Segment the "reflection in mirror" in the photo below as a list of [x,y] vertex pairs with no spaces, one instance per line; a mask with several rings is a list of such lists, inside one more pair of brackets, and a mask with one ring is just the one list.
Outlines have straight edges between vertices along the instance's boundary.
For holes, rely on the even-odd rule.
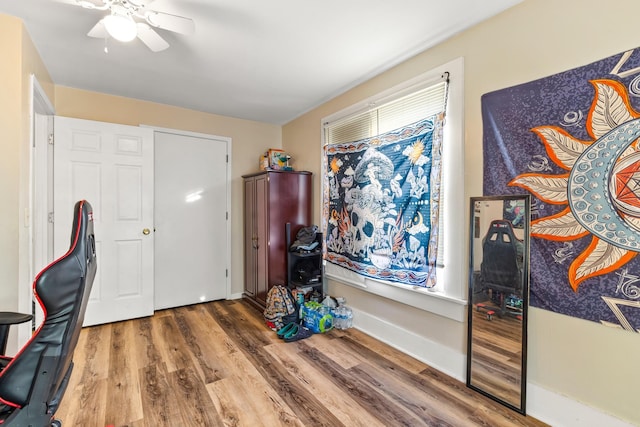
[[470,258],[467,368],[467,386],[521,413],[525,414],[526,376],[526,335],[529,269],[528,261],[529,239],[530,199],[528,195],[471,197]]

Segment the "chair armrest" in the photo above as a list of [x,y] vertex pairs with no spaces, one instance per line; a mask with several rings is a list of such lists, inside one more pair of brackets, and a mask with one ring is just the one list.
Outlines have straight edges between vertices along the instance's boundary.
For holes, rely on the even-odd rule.
[[14,312],[0,312],[0,325],[6,325],[19,324],[29,321],[34,317],[30,314],[26,314]]
[[10,325],[18,324],[30,321],[33,317],[33,315],[13,312],[0,312],[0,355],[6,355],[6,348],[9,332]]

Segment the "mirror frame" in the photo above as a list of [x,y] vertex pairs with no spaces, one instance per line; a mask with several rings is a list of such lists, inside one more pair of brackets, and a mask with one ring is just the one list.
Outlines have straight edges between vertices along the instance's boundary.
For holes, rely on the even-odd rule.
[[[468,311],[467,348],[467,369],[466,386],[515,411],[525,415],[526,411],[527,360],[527,326],[529,295],[529,262],[530,228],[530,216],[531,200],[530,195],[503,195],[474,197],[470,197],[469,260]],[[521,331],[522,341],[521,356],[520,402],[519,406],[507,401],[472,383],[472,356],[473,323],[474,303],[473,305],[474,265],[475,203],[479,202],[488,201],[508,201],[510,200],[524,200],[525,206],[523,246],[522,311],[522,327]]]

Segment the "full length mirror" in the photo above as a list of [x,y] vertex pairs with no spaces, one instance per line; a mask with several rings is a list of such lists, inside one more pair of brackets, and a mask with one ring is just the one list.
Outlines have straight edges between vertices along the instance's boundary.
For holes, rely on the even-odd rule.
[[529,268],[528,262],[529,240],[530,198],[526,195],[471,197],[470,256],[467,370],[467,386],[521,413],[525,414],[526,380],[526,337]]

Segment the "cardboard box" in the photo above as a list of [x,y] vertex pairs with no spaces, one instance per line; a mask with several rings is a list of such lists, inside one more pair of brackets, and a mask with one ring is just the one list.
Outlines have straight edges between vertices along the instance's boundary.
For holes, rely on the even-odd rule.
[[284,150],[278,149],[269,149],[268,154],[269,168],[275,170],[282,170],[286,169],[287,161],[287,156]]

